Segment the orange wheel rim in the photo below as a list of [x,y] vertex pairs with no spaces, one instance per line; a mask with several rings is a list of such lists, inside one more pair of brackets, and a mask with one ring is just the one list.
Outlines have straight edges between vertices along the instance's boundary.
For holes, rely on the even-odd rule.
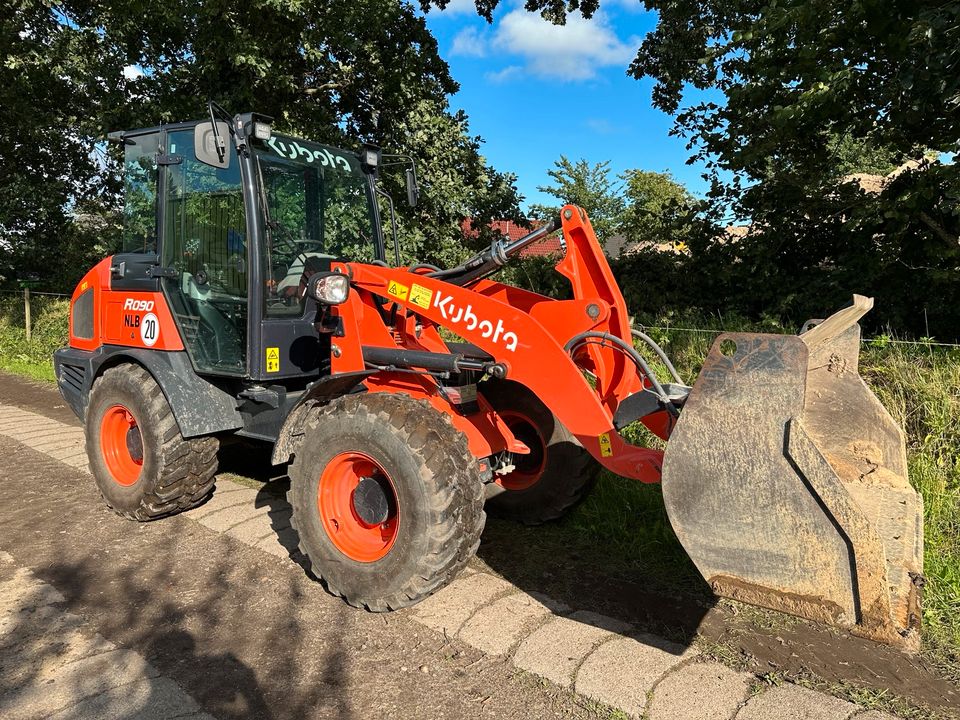
[[496,482],[507,490],[515,491],[528,489],[537,483],[541,478],[546,465],[546,443],[538,427],[525,415],[517,411],[509,410],[499,414],[516,437],[530,449],[530,453],[525,455],[519,454],[514,454],[513,459],[516,470],[497,478]]
[[126,407],[118,404],[107,409],[101,421],[100,436],[101,452],[108,470],[115,482],[122,486],[131,486],[139,479],[143,464],[143,443],[139,427],[135,417]]
[[[322,472],[318,484],[317,503],[322,525],[328,536],[338,550],[353,561],[368,563],[379,560],[388,554],[396,539],[399,526],[399,515],[395,488],[387,473],[379,463],[361,452],[344,452],[333,457]],[[374,511],[361,501],[360,493],[368,494],[371,488],[375,496]]]

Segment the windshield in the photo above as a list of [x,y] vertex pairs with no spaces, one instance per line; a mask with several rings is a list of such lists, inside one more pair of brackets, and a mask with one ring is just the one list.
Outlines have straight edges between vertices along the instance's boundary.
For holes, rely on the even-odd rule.
[[264,254],[268,315],[296,314],[302,310],[307,279],[317,271],[328,269],[332,260],[368,262],[375,258],[375,236],[366,178],[361,171],[357,158],[351,153],[299,139],[274,134],[268,141],[254,143],[265,231]]

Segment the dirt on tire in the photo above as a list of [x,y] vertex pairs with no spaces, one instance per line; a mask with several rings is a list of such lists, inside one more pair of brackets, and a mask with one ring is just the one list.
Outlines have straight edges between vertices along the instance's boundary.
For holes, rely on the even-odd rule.
[[[315,408],[305,422],[305,431],[290,466],[292,523],[299,536],[301,552],[308,558],[312,571],[332,594],[343,597],[349,604],[377,612],[411,606],[448,584],[475,554],[486,519],[483,507],[483,489],[477,463],[470,453],[465,435],[455,428],[450,418],[424,401],[401,395],[375,393],[346,396]],[[337,456],[348,452],[362,453],[374,459],[385,471],[395,491],[397,525],[394,540],[383,556],[369,562],[349,557],[335,543],[318,512],[318,486],[325,468]]]
[[[182,436],[172,411],[158,384],[143,367],[133,364],[123,364],[108,369],[95,381],[91,389],[85,422],[86,447],[90,468],[106,504],[119,515],[136,521],[148,521],[175,514],[199,505],[209,497],[213,490],[217,465],[218,439],[212,436],[186,439]],[[142,437],[142,468],[136,481],[128,485],[119,484],[112,476],[103,455],[100,435],[102,431],[101,419],[108,409],[117,406],[127,407],[135,418]]]

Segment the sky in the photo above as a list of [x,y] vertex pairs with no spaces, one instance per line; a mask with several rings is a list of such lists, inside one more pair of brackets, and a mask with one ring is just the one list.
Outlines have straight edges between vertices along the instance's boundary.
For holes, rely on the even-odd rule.
[[668,136],[673,119],[651,106],[652,81],[629,78],[626,72],[644,35],[655,26],[655,15],[644,10],[639,0],[606,0],[590,21],[571,14],[565,26],[553,26],[535,13],[526,12],[518,0],[502,0],[491,25],[478,16],[472,0],[452,0],[444,11],[430,10],[426,21],[461,90],[450,99],[452,107],[467,112],[471,134],[483,137],[482,153],[498,171],[514,173],[525,205],[557,202],[536,187],[552,183],[547,173],[561,155],[594,163],[609,160],[615,174],[630,169],[668,171],[698,196],[706,190],[701,167],[685,165],[689,154],[682,139]]

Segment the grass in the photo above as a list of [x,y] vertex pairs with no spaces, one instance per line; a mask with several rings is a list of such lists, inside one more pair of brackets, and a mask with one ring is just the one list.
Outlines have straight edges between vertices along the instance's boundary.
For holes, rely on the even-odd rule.
[[[924,654],[954,681],[960,681],[960,352],[957,348],[901,344],[884,337],[861,348],[860,373],[906,433],[910,479],[924,501],[925,577],[923,630]],[[596,491],[554,530],[573,539],[585,539],[610,549],[610,564],[633,568],[680,587],[696,583],[696,572],[674,535],[663,510],[659,488],[632,483],[605,473]],[[705,321],[700,319],[678,323],[683,327],[696,327],[698,331],[653,328],[649,332],[664,348],[687,383],[694,380],[715,337],[714,329],[793,332],[772,321],[749,324],[730,319]],[[662,319],[650,325],[669,326],[669,320]],[[644,440],[643,433],[636,430],[635,440]]]
[[0,369],[15,373],[37,381],[55,382],[52,360],[53,351],[65,344],[68,334],[68,320],[69,302],[65,299],[37,296],[31,297],[32,325],[31,340],[27,341],[25,328],[24,305],[22,296],[3,296],[0,300]]
[[888,345],[868,348],[861,361],[861,372],[893,416],[906,429],[910,480],[924,500],[924,569],[927,582],[924,592],[924,644],[931,657],[949,671],[955,681],[960,681],[960,566],[960,352],[921,346]]
[[[861,373],[897,421],[906,429],[911,481],[924,498],[925,532],[924,653],[955,681],[960,681],[960,447],[960,351],[925,345],[903,345],[883,339],[862,348]],[[612,568],[636,570],[665,588],[691,593],[704,592],[704,584],[675,537],[665,512],[659,487],[643,485],[604,473],[595,491],[562,522],[530,531],[537,543],[563,551],[579,547],[604,547],[605,562]],[[51,355],[67,338],[67,301],[48,298],[35,299],[33,337],[28,343],[24,334],[22,297],[0,298],[0,368],[39,380],[54,381]],[[650,328],[649,333],[663,346],[686,381],[693,382],[718,329],[792,332],[773,321],[747,324],[733,319],[693,319],[659,318],[650,325],[696,327],[699,331]],[[639,430],[632,430],[634,441],[656,441]]]

